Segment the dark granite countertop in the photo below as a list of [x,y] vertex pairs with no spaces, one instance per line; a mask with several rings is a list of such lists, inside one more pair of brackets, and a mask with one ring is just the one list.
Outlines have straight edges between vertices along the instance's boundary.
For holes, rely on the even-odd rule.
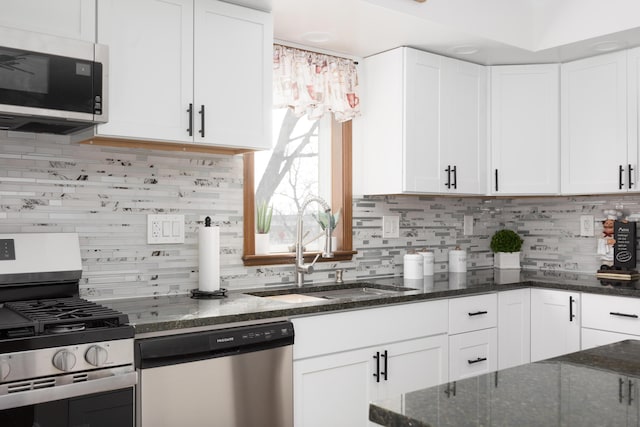
[[398,396],[370,404],[369,420],[387,427],[415,426],[428,427],[463,426],[612,426],[638,425],[640,420],[640,401],[638,397],[640,378],[640,341],[628,340],[483,375]]
[[[357,282],[385,286],[407,287],[415,290],[383,295],[373,295],[367,298],[339,299],[291,303],[250,295],[251,291],[265,291],[298,293],[302,290],[294,286],[261,288],[252,290],[233,291],[224,299],[201,300],[193,299],[188,295],[165,296],[99,301],[104,305],[128,314],[130,322],[135,326],[137,335],[152,333],[170,332],[179,329],[212,326],[240,322],[253,321],[368,307],[452,297],[526,287],[537,287],[624,296],[640,297],[640,285],[604,286],[593,275],[567,272],[503,270],[484,269],[470,271],[466,273],[442,273],[417,281],[394,277],[375,279],[364,279]],[[334,284],[307,285],[303,289],[311,289],[329,285],[340,287]]]

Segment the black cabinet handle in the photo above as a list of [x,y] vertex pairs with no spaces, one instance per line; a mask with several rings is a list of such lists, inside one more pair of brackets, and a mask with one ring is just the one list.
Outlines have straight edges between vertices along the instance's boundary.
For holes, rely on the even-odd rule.
[[203,105],[201,105],[201,109],[200,109],[199,113],[201,116],[201,128],[199,131],[200,134],[204,139],[205,135],[205,106]]
[[625,317],[632,318],[638,318],[639,316],[635,314],[629,314],[617,312],[610,312],[610,315],[615,316]]
[[575,316],[573,313],[573,304],[575,300],[574,300],[572,296],[570,296],[569,299],[569,309],[570,307],[569,314],[569,321],[572,322],[575,317]]
[[381,356],[384,360],[384,371],[380,372],[386,382],[387,379],[388,369],[388,353],[386,349],[384,352],[384,353],[381,354]]
[[628,383],[628,403],[629,407],[631,405],[633,400],[634,400],[632,396],[633,386],[633,382],[629,378]]
[[630,189],[632,188],[634,184],[632,180],[632,173],[634,169],[632,168],[631,164],[628,164],[628,189]]
[[190,103],[188,109],[186,110],[188,113],[188,126],[187,131],[189,136],[193,136],[193,105],[194,104]]
[[457,189],[457,166],[454,166],[452,170],[454,178],[453,184],[452,185],[454,189]]
[[447,383],[447,387],[444,392],[447,396],[449,398],[452,396],[456,396],[456,383],[455,381],[452,383]]
[[471,316],[483,315],[489,313],[486,311],[478,311],[476,312],[470,312],[469,311],[468,316],[472,317]]
[[447,168],[443,171],[447,172],[447,181],[445,185],[449,190],[451,187],[451,167],[449,164]]
[[624,380],[621,378],[619,378],[619,403],[622,403],[623,397],[623,390]]
[[380,352],[376,352],[376,353],[373,357],[376,361],[376,371],[373,375],[374,378],[376,378],[376,382],[379,383],[380,381]]
[[473,360],[468,360],[468,364],[473,364],[485,361],[488,359],[485,357],[478,357],[477,359]]
[[498,169],[495,169],[495,191],[498,192],[499,190]]
[[624,169],[622,165],[619,165],[619,189],[623,189],[623,177]]

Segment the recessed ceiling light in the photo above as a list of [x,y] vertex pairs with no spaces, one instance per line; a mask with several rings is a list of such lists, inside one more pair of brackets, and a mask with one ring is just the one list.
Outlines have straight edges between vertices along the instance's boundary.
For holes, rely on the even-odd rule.
[[308,32],[301,35],[302,39],[308,42],[315,43],[325,43],[329,41],[330,41],[331,37],[329,33],[325,32],[318,31],[316,32]]
[[619,49],[623,47],[621,43],[617,41],[602,41],[604,42],[599,42],[593,45],[592,46],[593,50],[600,52],[605,52],[614,50]]
[[470,55],[479,52],[479,48],[475,46],[471,45],[460,45],[452,48],[451,51],[452,53],[460,55]]

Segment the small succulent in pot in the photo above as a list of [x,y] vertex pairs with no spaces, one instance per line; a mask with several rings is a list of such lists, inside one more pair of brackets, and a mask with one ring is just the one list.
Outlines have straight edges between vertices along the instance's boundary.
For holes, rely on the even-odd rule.
[[332,232],[337,226],[339,222],[341,213],[343,208],[339,208],[341,209],[334,215],[328,212],[320,211],[316,214],[312,214],[314,218],[319,224],[323,231],[328,227],[329,227]]
[[258,234],[265,234],[269,233],[271,224],[273,206],[268,206],[266,201],[260,202],[257,207],[257,211],[256,226]]

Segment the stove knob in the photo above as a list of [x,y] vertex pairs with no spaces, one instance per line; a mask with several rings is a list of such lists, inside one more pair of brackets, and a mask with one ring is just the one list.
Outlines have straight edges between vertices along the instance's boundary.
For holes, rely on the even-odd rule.
[[70,371],[74,367],[76,362],[76,358],[74,354],[67,350],[59,350],[54,356],[52,362],[54,366],[58,369],[62,371]]
[[90,364],[97,367],[101,366],[107,361],[108,351],[104,348],[98,345],[92,345],[87,351],[85,355],[85,360]]
[[1,381],[7,378],[11,370],[11,368],[7,360],[0,360],[0,381]]

